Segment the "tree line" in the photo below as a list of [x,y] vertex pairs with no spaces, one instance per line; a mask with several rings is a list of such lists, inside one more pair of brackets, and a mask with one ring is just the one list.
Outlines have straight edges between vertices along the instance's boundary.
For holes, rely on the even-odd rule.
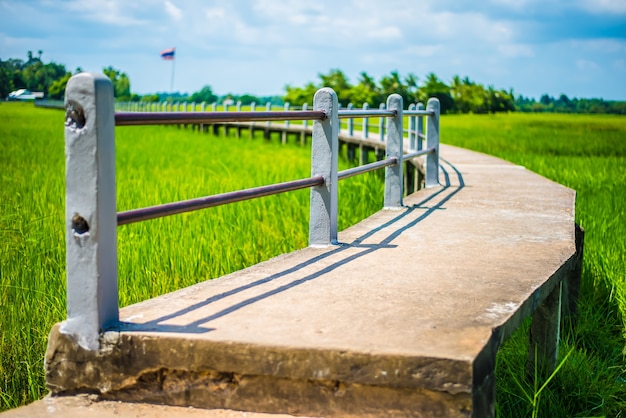
[[345,74],[340,69],[334,69],[325,74],[319,74],[319,83],[309,82],[302,87],[287,85],[284,100],[296,105],[300,105],[310,100],[317,89],[325,86],[333,88],[337,93],[339,102],[343,107],[351,103],[358,108],[367,102],[372,107],[376,107],[385,102],[388,95],[392,93],[400,93],[405,103],[425,103],[429,97],[437,97],[440,101],[442,113],[474,113],[478,114],[517,111],[528,112],[596,113],[626,114],[626,101],[607,101],[600,99],[568,98],[564,93],[557,99],[545,94],[538,101],[520,95],[516,97],[513,90],[497,89],[490,85],[486,87],[465,77],[454,76],[449,84],[440,79],[432,72],[426,75],[423,83],[419,83],[416,75],[411,73],[403,77],[396,71],[384,76],[377,82],[365,72],[361,72],[356,84],[351,84]]
[[[311,102],[316,90],[322,87],[334,88],[343,107],[351,103],[357,108],[367,103],[374,108],[385,102],[388,94],[399,93],[406,104],[419,102],[426,103],[429,97],[436,97],[440,100],[442,113],[489,113],[518,111],[529,112],[601,113],[626,114],[626,102],[597,99],[570,98],[563,93],[558,99],[545,94],[538,100],[520,95],[516,97],[512,90],[497,89],[490,85],[486,87],[465,77],[454,76],[448,84],[430,72],[421,83],[413,72],[403,77],[395,70],[377,80],[365,72],[361,72],[355,84],[351,83],[346,75],[340,69],[333,69],[325,74],[320,73],[318,82],[309,82],[301,87],[289,85],[285,86],[285,94],[281,96],[266,96],[260,97],[249,94],[238,95],[230,93],[218,96],[208,84],[193,94],[160,92],[141,96],[131,92],[131,84],[128,75],[122,71],[109,66],[102,71],[113,83],[116,100],[153,102],[174,101],[212,102],[230,100],[248,105],[253,102],[279,104],[288,102],[296,107]],[[39,50],[36,56],[29,50],[26,60],[12,58],[4,61],[0,58],[0,98],[7,97],[10,92],[21,88],[43,92],[47,99],[63,99],[66,85],[72,75],[82,71],[79,67],[73,73],[67,70],[64,65],[53,62],[45,63],[41,60],[43,51]]]
[[467,77],[462,79],[458,76],[454,77],[450,85],[446,84],[432,72],[427,75],[423,83],[419,84],[417,76],[411,73],[403,77],[397,71],[393,71],[376,82],[374,78],[365,72],[361,72],[356,84],[351,84],[345,74],[340,69],[332,69],[326,74],[319,74],[319,83],[308,82],[304,87],[298,87],[287,85],[284,100],[299,106],[309,100],[317,89],[324,86],[333,88],[337,93],[339,102],[343,107],[351,103],[355,106],[359,107],[366,103],[373,107],[377,107],[386,101],[387,96],[393,93],[399,93],[406,104],[421,102],[425,104],[429,97],[435,97],[439,99],[443,113],[457,112],[466,113],[471,112],[475,113],[506,112],[516,110],[513,91],[497,90],[491,86],[486,88],[482,85],[472,81]]
[[[67,70],[65,66],[54,62],[44,63],[41,58],[44,51],[39,50],[36,57],[32,51],[28,51],[26,60],[12,58],[4,61],[0,58],[0,97],[5,98],[13,91],[24,88],[34,92],[43,92],[45,98],[59,100],[64,98],[66,85],[72,75],[83,71],[79,66],[73,73]],[[119,100],[128,101],[132,99],[130,87],[130,80],[126,74],[110,66],[103,69],[103,73],[111,79],[114,87],[115,97]]]
[[545,112],[568,113],[584,113],[607,114],[626,114],[626,101],[606,101],[600,98],[585,99],[571,98],[562,93],[557,99],[544,93],[538,101],[533,98],[528,98],[521,95],[516,98],[516,109],[522,112]]

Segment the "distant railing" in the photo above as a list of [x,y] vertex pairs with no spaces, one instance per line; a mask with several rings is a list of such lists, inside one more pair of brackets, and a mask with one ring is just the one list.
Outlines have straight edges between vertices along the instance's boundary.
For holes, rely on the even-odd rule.
[[[198,103],[194,102],[178,101],[174,102],[166,101],[162,102],[115,102],[116,111],[127,112],[142,112],[147,113],[170,112],[197,112],[204,113],[208,111],[212,112],[233,114],[229,111],[233,109],[237,112],[241,112],[244,107],[241,101],[234,103],[227,102],[220,104],[216,102],[209,103],[203,102]],[[348,135],[353,136],[356,128],[361,128],[362,137],[366,139],[370,138],[370,124],[368,116],[373,116],[379,118],[378,129],[382,142],[385,132],[384,113],[379,112],[371,113],[368,103],[364,103],[362,109],[362,116],[358,116],[352,103],[348,103],[347,110],[354,111],[345,124],[340,125],[348,131]],[[403,131],[409,135],[410,149],[421,150],[423,141],[425,139],[422,116],[426,116],[423,103],[411,104],[404,116],[411,114],[409,118],[409,127]],[[290,110],[308,111],[308,103],[304,104],[300,107],[291,106],[288,102],[283,105],[276,105],[268,101],[265,105],[265,112],[272,112],[275,118],[266,119],[269,127],[272,121],[284,121],[286,128],[290,126],[289,121],[298,119],[282,119],[279,115]],[[198,123],[193,120],[185,120],[181,117],[178,121],[168,122],[172,124],[189,123]],[[256,114],[257,102],[252,102],[247,107]],[[300,119],[304,121],[303,126],[307,128],[309,119]],[[362,118],[361,124],[355,123],[355,118]],[[219,122],[237,122],[232,119],[228,120],[219,120]],[[384,110],[387,105],[381,104],[379,109]],[[343,112],[339,104],[340,120]],[[214,122],[218,121],[220,116],[216,116]],[[259,119],[250,119],[249,123]],[[152,124],[161,124],[156,121]],[[218,108],[223,109],[218,112]]]
[[[414,106],[404,111],[402,97],[397,94],[389,95],[385,109],[339,109],[336,92],[328,88],[318,89],[313,100],[313,109],[273,111],[225,112],[162,112],[115,112],[112,83],[103,75],[82,73],[72,77],[67,85],[65,102],[66,180],[67,319],[62,326],[63,332],[73,335],[82,347],[91,350],[98,350],[100,332],[115,326],[119,320],[117,269],[117,226],[149,219],[310,187],[309,245],[319,247],[337,244],[338,181],[350,177],[385,167],[384,208],[398,208],[402,206],[403,188],[403,160],[425,155],[425,187],[438,186],[439,104],[438,99],[429,99],[426,110]],[[115,158],[114,126],[166,124],[210,124],[231,122],[276,121],[313,121],[311,145],[312,149],[311,174],[308,178],[116,213]],[[368,117],[386,118],[387,124],[380,124],[380,140],[385,139],[385,159],[339,172],[338,163],[340,120]],[[403,125],[405,116],[419,121],[410,123],[407,154],[403,153],[405,146]],[[423,117],[427,119],[426,135],[417,127]],[[426,139],[426,147],[422,150],[416,139]],[[353,126],[349,122],[349,132],[354,135]]]

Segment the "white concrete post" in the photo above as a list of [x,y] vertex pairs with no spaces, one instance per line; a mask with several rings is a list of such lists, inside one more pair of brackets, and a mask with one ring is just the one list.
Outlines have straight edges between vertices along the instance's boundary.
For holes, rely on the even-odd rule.
[[213,102],[211,105],[211,111],[214,112],[216,111],[217,103],[218,102]]
[[201,103],[201,112],[205,112],[206,106],[206,102],[204,101],[202,102]]
[[[255,123],[256,122],[252,121],[250,123],[250,138],[253,138],[254,136],[254,127]],[[252,112],[256,111],[256,102],[252,102],[251,105],[251,110]]]
[[440,142],[439,131],[440,103],[437,98],[430,98],[427,103],[427,111],[435,112],[433,116],[428,116],[427,122],[426,139],[426,148],[435,148],[435,152],[427,154],[425,163],[426,163],[425,187],[434,187],[439,185],[439,140]]
[[[286,144],[287,142],[287,134],[288,136],[287,129],[289,128],[290,122],[289,120],[285,121],[285,129],[282,130],[281,140],[282,144]],[[284,104],[284,111],[289,111],[290,105],[289,101]]]
[[[308,103],[304,103],[302,107],[303,112],[308,110]],[[308,120],[304,120],[303,123],[304,128],[306,129],[308,126]]]
[[65,130],[66,177],[66,249],[67,305],[68,319],[62,324],[61,331],[73,336],[82,347],[88,350],[98,350],[100,332],[118,321],[117,248],[116,190],[115,181],[114,104],[113,88],[109,79],[101,74],[81,73],[72,77],[67,84],[65,100],[66,113]]
[[239,100],[236,104],[236,111],[239,112],[241,111],[242,102],[240,101]]
[[[303,123],[303,131],[301,132],[301,136],[300,141],[301,145],[305,145],[306,143],[306,131],[308,127],[309,122],[308,120],[304,120]],[[304,103],[302,107],[303,112],[308,110],[308,103]]]
[[[409,116],[409,150],[411,151],[415,151],[416,149],[416,121],[418,117],[416,116]],[[416,104],[412,103],[407,110],[412,111],[416,109]]]
[[[368,119],[369,118],[365,117],[363,119],[363,138],[367,139],[369,136],[369,126]],[[369,109],[369,105],[366,101],[363,105],[363,110],[367,110]]]
[[[271,111],[271,104],[272,103],[268,102],[266,104],[266,110],[267,112]],[[267,127],[270,127],[271,123],[272,122],[268,120],[266,123]],[[269,140],[269,137],[268,138]]]
[[[385,128],[386,118],[382,116],[379,119],[379,125],[380,141],[383,142],[385,141]],[[385,110],[386,106],[383,102],[379,106],[380,111],[381,110]]]
[[[348,121],[348,126],[349,136],[352,137],[354,133],[354,120],[353,118],[349,118]],[[352,110],[354,107],[352,103],[349,103],[347,107],[349,109],[347,110]]]
[[403,168],[402,164],[403,150],[403,98],[398,94],[391,94],[387,100],[387,109],[396,111],[396,116],[392,118],[387,118],[387,132],[386,159],[393,158],[397,158],[397,164],[392,166],[387,166],[385,170],[385,182],[384,205],[385,209],[402,207],[403,183]]
[[[417,118],[417,150],[422,150],[423,148],[424,123],[424,117],[421,116]],[[416,107],[417,110],[424,110],[424,106],[422,103],[418,103]]]
[[316,92],[314,97],[313,110],[322,111],[328,116],[323,120],[315,120],[313,125],[312,140],[312,176],[323,176],[326,184],[311,188],[310,199],[310,213],[309,246],[322,247],[337,243],[338,179],[338,99],[336,93],[331,88],[322,88]]

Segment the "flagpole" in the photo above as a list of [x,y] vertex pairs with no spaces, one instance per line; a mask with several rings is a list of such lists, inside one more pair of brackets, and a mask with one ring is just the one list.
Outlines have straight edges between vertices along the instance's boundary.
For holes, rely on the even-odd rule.
[[173,94],[174,75],[175,73],[175,64],[176,58],[172,59],[172,71],[171,75],[170,92]]
[[[172,71],[171,76],[170,91],[172,95],[173,93],[174,76],[175,72],[175,64],[176,58],[177,57],[173,56],[172,63]],[[174,50],[175,52],[175,47]]]

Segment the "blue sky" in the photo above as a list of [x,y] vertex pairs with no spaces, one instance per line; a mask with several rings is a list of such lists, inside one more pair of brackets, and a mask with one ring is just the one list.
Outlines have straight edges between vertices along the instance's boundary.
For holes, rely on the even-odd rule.
[[454,75],[466,76],[479,83],[512,90],[517,94],[538,98],[545,92],[555,97],[563,93],[571,97],[600,97],[611,100],[626,100],[626,0],[430,0],[115,0],[0,0],[0,59],[25,58],[28,50],[43,51],[42,59],[63,64],[71,71],[77,68],[98,72],[110,65],[129,74],[132,91],[141,94],[169,90],[173,62],[161,60],[159,53],[165,48],[176,47],[174,91],[194,92],[209,84],[218,95],[227,93],[264,95],[283,94],[285,85],[301,86],[310,81],[319,82],[318,74],[340,68],[354,84],[363,70],[376,79],[397,70],[402,76],[413,72],[421,81],[431,71],[448,83]]

